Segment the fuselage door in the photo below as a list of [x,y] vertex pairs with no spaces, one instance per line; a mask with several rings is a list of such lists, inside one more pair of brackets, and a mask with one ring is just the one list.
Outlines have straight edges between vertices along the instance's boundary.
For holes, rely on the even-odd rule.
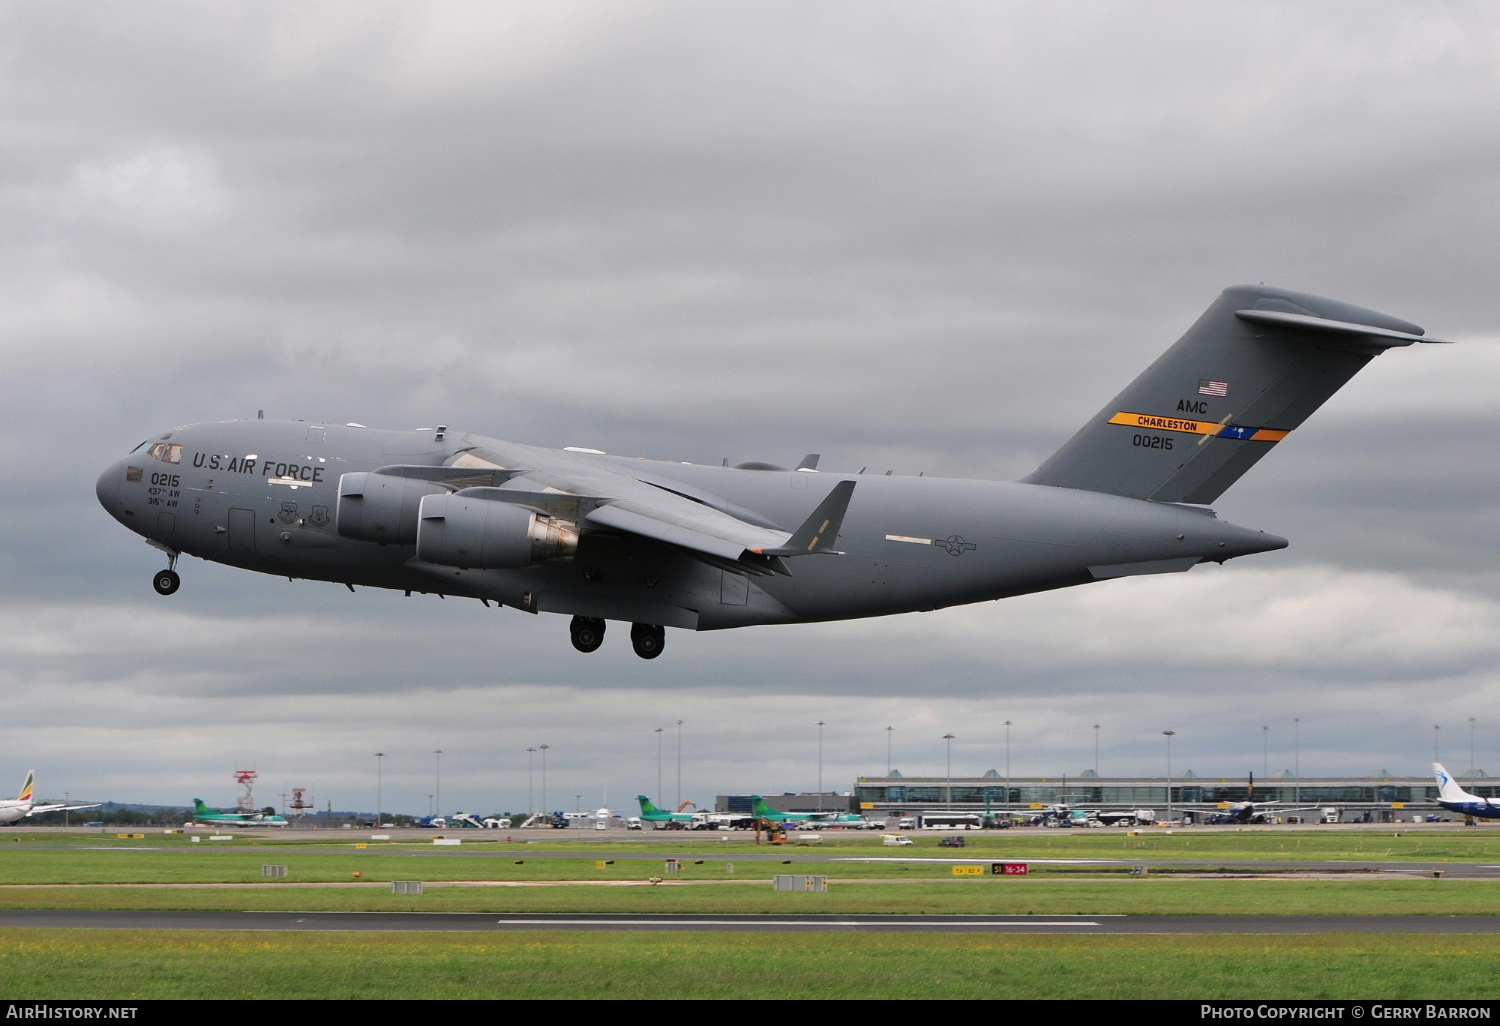
[[255,516],[254,510],[230,508],[228,519],[228,538],[230,553],[251,556],[255,554],[254,522]]

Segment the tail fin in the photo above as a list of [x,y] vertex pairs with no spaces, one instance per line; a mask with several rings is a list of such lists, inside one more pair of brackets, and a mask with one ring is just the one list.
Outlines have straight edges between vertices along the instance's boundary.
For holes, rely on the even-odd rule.
[[34,770],[29,770],[21,791],[18,797],[18,801],[23,802],[32,802],[34,794]]
[[194,798],[194,811],[196,815],[208,814],[212,814],[214,811],[207,807],[201,798]]
[[1434,762],[1433,767],[1439,789],[1439,799],[1452,802],[1471,800],[1469,795],[1454,781],[1443,766]]
[[637,799],[640,805],[642,816],[664,815],[664,811],[655,806],[651,801],[648,796],[638,794]]
[[752,795],[752,809],[755,816],[760,819],[777,820],[782,819],[782,814],[771,808],[761,795]]
[[1166,502],[1211,503],[1374,357],[1389,348],[1439,340],[1424,338],[1421,327],[1374,311],[1338,301],[1263,285],[1244,285],[1227,288],[1183,337],[1024,481]]

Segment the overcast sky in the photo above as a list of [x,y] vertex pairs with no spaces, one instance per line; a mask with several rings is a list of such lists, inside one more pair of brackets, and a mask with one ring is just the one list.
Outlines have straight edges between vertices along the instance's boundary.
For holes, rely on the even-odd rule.
[[[122,801],[233,804],[233,768],[259,768],[262,799],[304,785],[323,807],[372,809],[378,750],[387,810],[426,812],[439,760],[444,811],[521,809],[542,784],[524,749],[547,743],[549,806],[625,806],[639,790],[677,799],[677,720],[682,720],[681,799],[814,788],[823,727],[822,780],[838,790],[893,763],[908,775],[943,773],[946,732],[957,776],[1004,767],[1007,719],[1015,774],[1072,775],[1093,766],[1096,723],[1103,774],[1162,773],[1169,727],[1175,768],[1216,776],[1300,765],[1304,774],[1425,773],[1436,747],[1452,771],[1468,770],[1471,717],[1478,765],[1500,775],[1500,74],[1500,8],[1487,2],[993,2],[89,3],[0,1],[0,468],[4,468],[0,670],[6,727],[0,793],[35,766],[41,792]],[[163,600],[149,586],[163,559],[97,507],[94,478],[144,437],[189,422],[265,415],[404,428],[438,424],[517,441],[704,462],[823,455],[822,468],[1009,479],[1028,472],[1181,333],[1226,284],[1264,282],[1332,296],[1406,318],[1455,343],[1385,354],[1215,504],[1223,518],[1291,538],[1290,549],[1196,570],[926,614],[838,624],[670,634],[661,660],[639,661],[617,633],[592,657],[570,648],[565,618],[262,576],[185,558],[181,592]]]

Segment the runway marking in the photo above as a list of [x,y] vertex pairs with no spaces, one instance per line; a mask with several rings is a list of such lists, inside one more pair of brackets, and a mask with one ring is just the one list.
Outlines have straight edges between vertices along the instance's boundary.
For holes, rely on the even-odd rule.
[[[587,925],[724,926],[824,927],[829,926],[859,927],[863,926],[927,928],[936,927],[1097,927],[1104,924],[1094,920],[1076,920],[1058,921],[1038,919],[1006,920],[990,920],[955,917],[950,920],[921,919],[910,921],[895,919],[865,920],[808,919],[795,920],[716,918],[683,918],[665,916],[658,918],[632,919],[588,919],[570,918],[548,919],[495,919],[496,925],[532,925],[565,926]],[[278,915],[293,915],[301,917],[300,921],[317,918],[341,916],[492,917],[495,913],[477,912],[415,912],[335,911],[312,913],[301,911],[244,910],[245,914]]]

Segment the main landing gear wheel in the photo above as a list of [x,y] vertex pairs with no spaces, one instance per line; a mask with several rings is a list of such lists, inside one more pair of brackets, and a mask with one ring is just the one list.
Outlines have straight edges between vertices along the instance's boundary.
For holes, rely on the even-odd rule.
[[665,631],[661,626],[637,623],[632,626],[631,633],[631,639],[634,651],[640,657],[644,659],[653,659],[660,655],[664,647]]
[[606,621],[601,619],[576,616],[571,621],[570,629],[572,644],[578,651],[587,653],[595,651],[602,645],[606,629]]
[[173,570],[167,569],[158,572],[153,579],[153,586],[158,594],[165,596],[175,593],[180,588],[180,576]]

